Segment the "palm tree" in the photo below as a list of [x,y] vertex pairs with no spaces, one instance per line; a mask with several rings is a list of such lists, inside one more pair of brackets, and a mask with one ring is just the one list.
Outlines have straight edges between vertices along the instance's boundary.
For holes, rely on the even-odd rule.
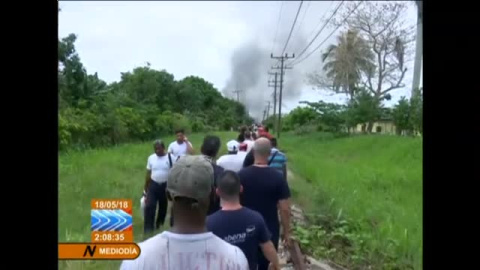
[[324,54],[322,54],[322,60],[324,63],[323,69],[326,73],[326,77],[331,81],[334,91],[345,93],[352,99],[355,94],[355,90],[362,77],[362,72],[371,72],[375,69],[374,59],[374,55],[364,39],[356,31],[348,30],[348,31],[339,35],[337,39],[337,45],[333,44],[329,46]]

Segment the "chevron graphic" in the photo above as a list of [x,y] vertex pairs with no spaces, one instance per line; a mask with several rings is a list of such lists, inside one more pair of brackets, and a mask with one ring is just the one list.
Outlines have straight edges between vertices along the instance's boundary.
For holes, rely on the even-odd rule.
[[132,215],[122,210],[116,209],[118,210],[91,210],[91,231],[125,231],[131,229],[132,225]]

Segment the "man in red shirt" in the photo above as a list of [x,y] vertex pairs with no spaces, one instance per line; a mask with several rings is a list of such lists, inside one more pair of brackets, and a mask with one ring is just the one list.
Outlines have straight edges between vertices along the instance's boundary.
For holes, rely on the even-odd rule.
[[272,139],[273,137],[269,132],[269,131],[268,127],[260,127],[258,130],[258,137],[259,137],[263,136],[269,139]]

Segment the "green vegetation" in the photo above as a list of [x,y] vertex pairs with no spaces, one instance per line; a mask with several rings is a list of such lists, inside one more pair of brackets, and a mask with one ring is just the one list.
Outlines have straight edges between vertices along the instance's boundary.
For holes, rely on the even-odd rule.
[[[359,124],[363,124],[372,123],[379,120],[388,120],[392,118],[392,114],[391,109],[383,107],[382,102],[374,98],[367,90],[361,88],[355,90],[356,94],[346,105],[331,103],[327,103],[322,101],[314,102],[302,101],[301,104],[305,104],[307,107],[297,107],[288,114],[283,117],[283,122],[282,129],[285,131],[293,131],[299,135],[316,131],[331,132],[336,134],[349,133]],[[363,130],[365,132],[371,132],[372,126]],[[274,120],[268,119],[267,125]]]
[[223,97],[218,90],[214,88],[212,84],[198,77],[190,76],[178,81],[174,80],[174,76],[165,70],[157,71],[148,66],[135,68],[130,72],[122,73],[121,81],[108,84],[98,78],[97,74],[89,75],[81,62],[74,45],[76,37],[73,33],[59,41],[58,53],[59,61],[58,83],[59,107],[59,145],[61,149],[84,148],[113,145],[121,143],[151,139],[162,134],[171,134],[175,128],[183,128],[187,131],[200,132],[209,131],[228,130],[241,124],[254,122],[246,112],[244,105],[232,100]]
[[[362,5],[353,2],[346,4],[334,21],[345,21],[347,28],[322,54],[323,72],[309,74],[309,83],[319,88],[348,95],[349,101],[344,105],[322,102],[301,102],[306,107],[298,107],[282,117],[280,130],[288,132],[279,140],[279,146],[288,155],[292,192],[295,202],[308,212],[308,225],[294,227],[294,233],[306,251],[317,257],[329,259],[350,269],[422,269],[422,137],[351,135],[353,128],[361,123],[364,133],[371,133],[374,121],[393,120],[399,134],[422,134],[423,116],[423,92],[421,88],[413,91],[410,99],[402,98],[393,109],[383,107],[383,100],[391,100],[391,91],[404,87],[404,80],[407,69],[404,62],[413,37],[402,18],[408,4],[396,2],[376,3],[365,1]],[[58,75],[59,125],[59,242],[90,242],[90,200],[94,198],[133,198],[134,237],[137,242],[143,240],[143,223],[139,202],[144,183],[146,159],[152,152],[151,140],[160,137],[168,143],[174,140],[174,130],[184,128],[198,155],[202,139],[206,132],[219,135],[222,140],[221,154],[226,153],[225,142],[237,138],[237,133],[224,131],[253,121],[242,104],[222,96],[212,84],[199,77],[191,76],[178,80],[165,70],[154,70],[149,64],[121,74],[119,82],[107,83],[94,74],[88,74],[75,49],[76,36],[72,33],[58,42],[59,71]],[[120,261],[60,261],[60,269],[118,269]],[[263,122],[273,133],[274,121],[273,116]]]
[[[423,89],[418,89],[413,92],[413,96],[408,100],[403,96],[393,108],[388,108],[383,106],[383,100],[378,100],[364,88],[355,89],[355,94],[346,105],[332,103],[328,103],[321,101],[315,102],[301,101],[307,106],[301,107],[297,107],[282,117],[282,131],[292,131],[297,135],[301,135],[311,133],[316,131],[331,132],[337,134],[341,134],[350,133],[360,123],[363,127],[363,133],[372,132],[373,122],[380,120],[394,121],[395,126],[398,134],[415,134],[417,131],[421,136],[423,129]],[[273,117],[269,117],[263,124],[273,128]]]
[[295,175],[290,184],[294,198],[309,214],[310,225],[306,228],[296,227],[295,233],[311,253],[344,265],[351,269],[366,269],[370,266],[374,269],[422,269],[422,138],[388,136],[358,136],[336,139],[331,134],[315,133],[303,136],[285,135],[280,142],[280,147],[285,150],[289,159],[289,166]]
[[[153,151],[153,145],[149,142],[139,144],[126,144],[106,149],[100,149],[81,151],[75,151],[60,154],[59,159],[59,242],[90,242],[90,201],[94,198],[129,198],[133,199],[134,241],[143,241],[143,220],[140,210],[140,200],[143,189],[147,158]],[[116,261],[60,261],[60,269],[118,269],[120,262]],[[222,142],[221,154],[227,153],[225,143],[229,140],[236,137],[237,133],[231,132],[214,133],[221,138]],[[203,134],[193,134],[188,137],[193,145],[198,154],[204,136]],[[174,135],[162,138],[168,144],[174,140]]]
[[408,134],[412,134],[417,130],[421,135],[423,131],[423,88],[413,90],[413,96],[408,100],[403,96],[395,106],[393,110],[393,119],[395,124],[397,128],[397,133],[400,134],[404,131]]
[[[374,269],[422,269],[422,138],[390,136],[359,136],[340,138],[328,133],[316,133],[300,136],[286,133],[280,141],[280,147],[286,151],[289,159],[289,167],[293,172],[293,179],[290,184],[295,202],[303,207],[309,215],[309,225],[305,227],[295,226],[295,234],[309,252],[321,258],[326,258],[352,269],[364,269],[370,265]],[[90,199],[95,198],[132,198],[134,205],[134,237],[137,242],[143,240],[143,220],[140,212],[139,201],[143,186],[146,158],[153,151],[150,143],[126,144],[110,148],[60,153],[59,162],[59,241],[90,241]],[[119,261],[60,261],[60,269],[118,269]],[[225,142],[237,136],[236,132],[217,132],[222,140],[221,154],[226,153]],[[197,154],[204,134],[189,135]],[[167,142],[174,141],[174,136],[162,137]]]

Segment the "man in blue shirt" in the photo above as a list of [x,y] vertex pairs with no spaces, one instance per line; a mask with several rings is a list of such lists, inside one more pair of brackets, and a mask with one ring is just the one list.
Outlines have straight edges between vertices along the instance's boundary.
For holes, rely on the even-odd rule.
[[[272,148],[271,151],[268,161],[268,165],[276,169],[282,173],[285,179],[287,179],[287,166],[286,168],[287,159],[286,155],[277,148],[277,139],[275,138],[270,139],[270,140]],[[243,165],[244,168],[250,166],[254,164],[254,155],[253,151],[250,151],[247,155],[244,160]]]
[[[277,249],[280,236],[280,225],[277,211],[280,210],[281,219],[283,230],[283,237],[287,246],[289,244],[290,230],[290,192],[288,184],[286,180],[278,170],[269,166],[268,164],[271,151],[271,144],[268,138],[260,138],[255,141],[253,150],[254,152],[254,164],[241,170],[239,174],[243,191],[241,198],[242,205],[258,212],[262,215],[272,236],[272,241]],[[262,254],[259,254],[259,270],[264,270],[268,269],[268,261],[264,258]]]
[[226,170],[218,180],[216,192],[220,198],[222,207],[221,210],[211,215],[207,219],[207,230],[231,244],[240,248],[246,256],[251,270],[256,270],[258,263],[258,248],[260,247],[263,253],[271,263],[274,269],[280,269],[279,263],[275,247],[270,239],[270,234],[262,216],[257,212],[242,206],[239,197],[242,190],[239,177],[235,172]]
[[286,155],[278,149],[277,148],[277,140],[276,138],[272,138],[271,140],[270,138],[271,146],[272,146],[271,153],[269,159],[269,166],[276,169],[282,173],[285,179],[287,179],[287,171],[286,167],[287,159]]

